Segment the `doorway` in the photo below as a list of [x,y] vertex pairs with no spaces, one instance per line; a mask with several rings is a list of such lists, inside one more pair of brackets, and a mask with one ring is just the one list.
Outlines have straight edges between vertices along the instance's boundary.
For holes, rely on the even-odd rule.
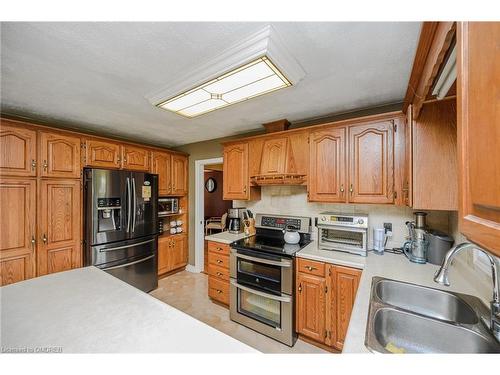
[[[217,218],[221,218],[224,212],[232,206],[232,201],[226,201],[222,200],[223,179],[222,172],[223,157],[200,160],[195,161],[195,229],[194,233],[195,237],[195,257],[194,272],[203,272],[205,267],[205,227],[208,219],[212,218],[212,223],[217,223]],[[221,231],[218,229],[210,229],[214,233]],[[212,181],[208,181],[211,177]]]

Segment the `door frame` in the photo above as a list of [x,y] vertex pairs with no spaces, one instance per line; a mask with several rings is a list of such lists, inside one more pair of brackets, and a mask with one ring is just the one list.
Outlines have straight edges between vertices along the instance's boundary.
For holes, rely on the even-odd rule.
[[187,268],[187,271],[201,273],[204,269],[204,213],[204,173],[205,165],[210,164],[219,164],[223,163],[223,157],[217,157],[219,158],[204,159],[195,161],[195,223],[194,231],[195,239],[195,253],[194,266],[190,264]]

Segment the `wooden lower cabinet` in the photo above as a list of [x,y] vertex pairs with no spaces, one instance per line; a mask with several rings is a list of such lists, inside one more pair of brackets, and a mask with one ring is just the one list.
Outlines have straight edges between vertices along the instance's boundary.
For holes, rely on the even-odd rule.
[[28,279],[35,276],[36,219],[36,179],[9,178],[0,178],[0,286],[9,284]]
[[52,179],[54,180],[41,180],[38,203],[38,222],[37,275],[39,276],[51,273],[58,272],[80,267],[82,263],[81,238],[81,185],[79,180]]
[[[298,258],[297,263],[296,286],[296,329],[300,336],[317,343],[321,346],[338,350],[342,350],[361,274],[361,270],[313,261]],[[320,274],[323,269],[325,274]]]
[[208,250],[207,255],[208,253],[208,294],[211,299],[227,306],[229,305],[229,289],[230,291],[229,282],[229,259],[230,245],[212,241],[208,241],[207,246]]
[[187,235],[177,235],[171,236],[167,235],[159,236],[158,243],[158,275],[162,275],[186,266],[188,261],[187,244]]

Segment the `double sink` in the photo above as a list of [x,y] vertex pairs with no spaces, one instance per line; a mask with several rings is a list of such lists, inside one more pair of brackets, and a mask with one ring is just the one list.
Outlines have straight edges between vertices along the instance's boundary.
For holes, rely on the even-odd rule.
[[488,308],[483,304],[481,300],[473,296],[436,289],[379,277],[373,277],[372,283],[370,304],[365,343],[368,349],[374,352],[387,353],[500,353],[500,343],[492,336],[487,327],[490,313]]

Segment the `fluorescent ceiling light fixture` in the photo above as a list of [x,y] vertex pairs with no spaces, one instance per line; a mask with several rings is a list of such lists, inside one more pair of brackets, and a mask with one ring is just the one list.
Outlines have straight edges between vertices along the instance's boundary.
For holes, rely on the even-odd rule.
[[264,56],[249,63],[232,70],[216,78],[172,98],[157,104],[158,107],[162,108],[187,117],[193,117],[243,101],[274,91],[291,86],[291,82],[287,79],[271,61],[268,57]]

